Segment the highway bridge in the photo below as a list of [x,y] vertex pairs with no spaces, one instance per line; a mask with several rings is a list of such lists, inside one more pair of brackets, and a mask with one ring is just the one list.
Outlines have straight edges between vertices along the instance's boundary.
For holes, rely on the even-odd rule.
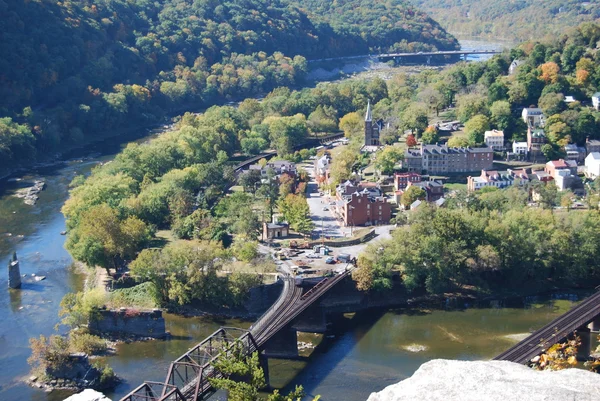
[[372,54],[326,58],[308,60],[309,63],[314,62],[346,60],[369,58],[383,60],[396,59],[425,58],[431,60],[431,57],[446,56],[458,56],[465,59],[469,55],[493,55],[502,53],[502,51],[496,50],[452,50],[450,51],[437,51],[415,52],[400,52],[390,53]]
[[[241,344],[246,355],[256,352],[261,352],[261,364],[267,368],[265,355],[269,354],[270,343],[277,342],[276,336],[287,329],[296,318],[351,273],[353,266],[347,265],[344,271],[328,278],[324,278],[307,291],[296,285],[295,279],[288,272],[284,274],[282,292],[274,304],[247,330],[223,327],[172,362],[164,382],[145,382],[121,399],[121,401],[189,401],[203,400],[211,396],[215,391],[209,379],[222,377],[221,373],[213,368],[213,364],[218,356],[229,352],[235,344]],[[292,344],[297,347],[295,335]]]
[[504,360],[522,364],[526,364],[533,358],[539,355],[556,343],[562,342],[574,333],[580,337],[581,343],[579,350],[580,359],[586,359],[589,355],[591,351],[591,330],[596,332],[600,330],[600,290],[573,308],[530,335],[522,341],[507,350],[494,358],[494,360]]

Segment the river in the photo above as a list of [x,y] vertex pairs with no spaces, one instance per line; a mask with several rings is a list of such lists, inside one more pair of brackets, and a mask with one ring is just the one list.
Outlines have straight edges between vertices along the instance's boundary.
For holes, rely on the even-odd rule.
[[[271,384],[280,387],[302,384],[310,394],[321,394],[324,400],[364,401],[369,394],[412,374],[421,363],[434,358],[487,359],[511,345],[519,335],[541,326],[572,305],[570,300],[535,299],[519,300],[511,305],[472,305],[454,310],[395,311],[350,315],[337,325],[333,338],[324,338],[308,361],[287,361],[275,360],[270,362]],[[113,139],[104,141],[70,155],[73,160],[50,167],[34,170],[20,181],[0,183],[0,262],[4,266],[0,275],[0,357],[0,400],[61,400],[68,394],[59,392],[46,393],[23,384],[23,379],[28,377],[29,338],[52,334],[59,319],[57,315],[60,301],[67,292],[83,288],[84,276],[72,269],[72,258],[63,248],[65,237],[59,234],[65,230],[65,220],[59,210],[68,196],[68,185],[75,174],[86,174],[100,162],[112,159],[122,146]],[[187,318],[166,314],[167,328],[174,336],[169,340],[118,345],[118,354],[107,358],[114,371],[125,380],[108,396],[117,400],[144,380],[163,380],[170,361],[175,358],[221,325],[248,327],[250,322],[204,318]],[[44,179],[47,185],[35,206],[28,206],[13,196],[13,191],[38,178]],[[21,264],[21,273],[26,275],[21,291],[7,291],[6,263],[14,250],[18,253]],[[148,132],[138,132],[118,140],[125,141],[145,136],[142,140],[159,133],[158,129]],[[488,42],[480,42],[463,47],[487,48]],[[45,280],[35,281],[32,274],[46,276]],[[307,341],[312,336],[303,335],[300,340]]]

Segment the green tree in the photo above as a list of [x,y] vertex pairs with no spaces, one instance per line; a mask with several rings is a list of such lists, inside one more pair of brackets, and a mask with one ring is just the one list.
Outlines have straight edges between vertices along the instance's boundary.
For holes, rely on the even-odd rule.
[[396,146],[387,146],[377,153],[375,160],[375,167],[385,175],[390,175],[394,173],[394,168],[397,164],[397,163],[403,159],[403,153],[401,148]]
[[427,128],[428,124],[427,108],[421,104],[416,103],[410,105],[402,112],[400,116],[401,124],[404,130],[409,130],[413,133],[418,134],[422,132]]
[[465,131],[471,144],[482,144],[484,141],[484,137],[485,131],[490,129],[489,119],[485,116],[480,114],[473,117],[465,123]]
[[423,133],[421,140],[424,144],[430,144],[437,143],[439,140],[439,135],[437,129],[433,126],[429,126]]
[[405,209],[408,209],[412,203],[413,203],[417,200],[424,200],[426,196],[425,192],[422,188],[415,186],[409,186],[404,192],[401,197],[401,203]]

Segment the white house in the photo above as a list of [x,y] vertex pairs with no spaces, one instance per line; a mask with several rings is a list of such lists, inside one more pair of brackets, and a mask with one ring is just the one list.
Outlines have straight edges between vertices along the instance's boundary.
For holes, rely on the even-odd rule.
[[524,122],[530,127],[543,127],[545,124],[545,118],[543,113],[540,108],[524,108],[522,112],[522,117]]
[[509,67],[509,71],[508,69],[509,75],[513,75],[515,74],[518,67],[524,63],[524,61],[515,59],[516,60],[513,60]]
[[526,155],[528,151],[528,146],[527,142],[513,142],[512,146],[513,152],[513,153],[518,154]]
[[487,146],[491,148],[495,151],[504,151],[504,135],[503,131],[492,130],[490,131],[486,131],[484,137],[484,141]]
[[592,152],[586,157],[585,162],[586,172],[586,176],[590,178],[595,179],[600,176],[600,152]]
[[593,106],[596,110],[600,110],[600,92],[597,92],[592,95],[592,102]]

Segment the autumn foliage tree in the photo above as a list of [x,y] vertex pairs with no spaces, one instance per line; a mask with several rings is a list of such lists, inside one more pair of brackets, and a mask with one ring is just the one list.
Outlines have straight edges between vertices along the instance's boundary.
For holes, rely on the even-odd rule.
[[556,83],[559,77],[560,67],[554,62],[550,61],[541,65],[540,68],[541,72],[540,79],[547,83]]
[[413,134],[409,134],[406,139],[406,145],[409,147],[413,147],[418,145],[417,141],[414,135]]

